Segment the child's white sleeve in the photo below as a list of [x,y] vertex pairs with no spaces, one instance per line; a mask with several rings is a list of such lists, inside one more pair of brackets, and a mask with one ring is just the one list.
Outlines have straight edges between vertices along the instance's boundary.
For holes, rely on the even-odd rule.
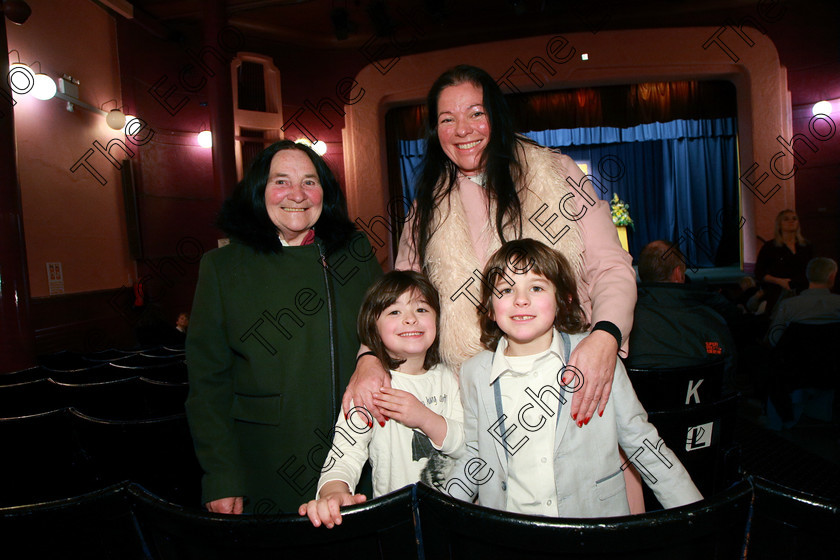
[[481,405],[476,381],[468,361],[461,370],[460,381],[460,391],[462,407],[464,444],[444,488],[437,488],[454,498],[469,502],[474,501],[478,487],[473,477],[467,475],[468,467],[474,459],[478,458],[478,417],[475,409]]
[[373,435],[373,428],[370,424],[374,421],[373,416],[365,409],[353,406],[347,420],[340,411],[334,430],[330,434],[332,445],[325,460],[318,483],[315,497],[319,500],[321,488],[327,483],[338,480],[346,483],[352,494],[358,482],[362,469],[369,456],[369,445]]
[[447,367],[442,373],[443,378],[442,385],[448,400],[447,405],[441,414],[447,424],[447,431],[443,443],[439,448],[432,442],[433,447],[442,453],[457,459],[464,455],[464,428],[463,423],[464,411],[460,395],[460,389],[456,377]]
[[687,471],[673,452],[668,448],[660,437],[656,427],[648,421],[647,414],[637,397],[623,365],[619,361],[616,368],[611,397],[614,403],[619,443],[628,458],[640,472],[645,482],[651,489],[664,508],[672,508],[695,502],[703,499]]

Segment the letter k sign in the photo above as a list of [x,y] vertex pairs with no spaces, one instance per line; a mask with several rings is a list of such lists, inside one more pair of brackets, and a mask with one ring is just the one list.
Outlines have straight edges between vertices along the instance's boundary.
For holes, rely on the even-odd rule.
[[685,403],[687,405],[691,403],[692,397],[697,405],[700,403],[700,400],[698,392],[699,386],[703,383],[704,379],[700,379],[695,385],[693,380],[689,380],[688,385]]

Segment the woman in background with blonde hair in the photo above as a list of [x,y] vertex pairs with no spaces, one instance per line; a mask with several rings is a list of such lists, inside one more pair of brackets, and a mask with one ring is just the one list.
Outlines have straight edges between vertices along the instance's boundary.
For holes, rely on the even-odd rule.
[[766,313],[771,313],[776,302],[787,292],[797,292],[808,288],[808,281],[805,275],[807,264],[813,256],[812,248],[802,235],[797,214],[794,210],[786,209],[777,214],[774,230],[774,239],[766,242],[758,253],[755,268],[755,277],[764,290],[767,300]]

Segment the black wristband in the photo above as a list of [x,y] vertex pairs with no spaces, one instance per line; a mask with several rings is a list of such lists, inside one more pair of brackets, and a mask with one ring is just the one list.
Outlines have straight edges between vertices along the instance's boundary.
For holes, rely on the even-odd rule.
[[599,321],[592,327],[592,331],[601,330],[606,332],[612,335],[616,339],[619,348],[621,348],[622,338],[621,332],[619,328],[613,323],[609,321]]
[[376,357],[376,354],[372,351],[367,351],[358,355],[356,359],[356,364],[358,364],[359,359],[366,355],[370,355]]

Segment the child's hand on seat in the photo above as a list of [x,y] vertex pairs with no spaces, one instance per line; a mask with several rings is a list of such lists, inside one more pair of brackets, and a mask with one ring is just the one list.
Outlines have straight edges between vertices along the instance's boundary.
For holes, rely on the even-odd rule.
[[[308,516],[314,527],[318,527],[323,524],[329,529],[341,524],[342,519],[339,507],[359,504],[366,501],[366,496],[362,494],[350,494],[344,482],[333,481],[324,485],[321,492],[322,497],[301,505],[298,510],[300,516]],[[334,485],[340,485],[338,491],[328,488]]]

